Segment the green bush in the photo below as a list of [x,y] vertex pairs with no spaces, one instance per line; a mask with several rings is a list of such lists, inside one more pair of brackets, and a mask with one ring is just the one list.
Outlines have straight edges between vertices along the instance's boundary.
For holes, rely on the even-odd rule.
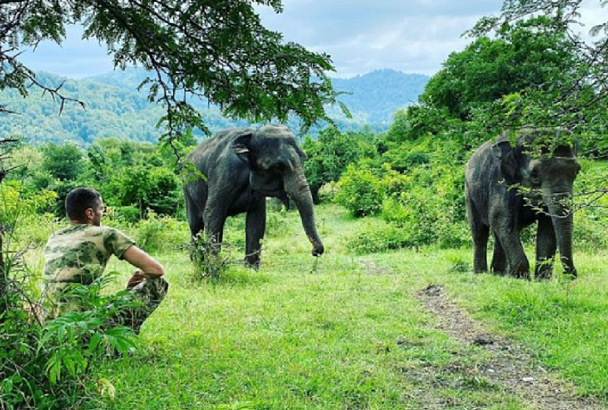
[[354,235],[347,239],[346,244],[346,248],[353,253],[360,254],[374,253],[410,247],[416,247],[419,245],[416,239],[408,229],[397,225],[385,223],[368,223]]
[[332,203],[336,201],[336,197],[339,191],[339,184],[336,182],[330,182],[325,184],[320,188],[319,193],[319,198],[321,203]]
[[132,224],[136,223],[141,220],[141,212],[138,206],[132,205],[126,206],[114,206],[106,208],[106,214],[119,223],[124,224]]
[[364,133],[355,133],[351,132],[343,133],[333,126],[329,126],[319,133],[316,140],[309,136],[304,142],[303,149],[308,159],[304,163],[304,171],[312,193],[314,202],[318,203],[322,200],[318,193],[322,186],[328,183],[337,181],[343,173],[348,165],[354,163],[364,156],[370,157],[374,155],[375,150],[370,137]]
[[135,225],[136,232],[136,240],[139,247],[149,252],[155,252],[169,248],[178,248],[184,246],[188,242],[190,235],[185,223],[181,223],[169,216],[159,216],[151,210],[148,209],[147,218],[140,221]]
[[183,202],[182,196],[181,185],[176,175],[167,169],[158,167],[152,168],[140,166],[126,169],[120,180],[118,196],[121,206],[137,206],[142,214],[147,209],[151,209],[160,214],[174,215]]
[[336,196],[336,202],[342,205],[358,217],[373,215],[378,213],[382,208],[382,203],[384,196],[381,180],[375,175],[371,169],[359,166],[349,165],[339,182],[339,191]]
[[[125,308],[134,306],[119,295],[101,296],[101,291],[111,276],[105,276],[89,286],[75,285],[65,296],[69,298],[76,298],[86,311],[71,312],[40,325],[24,307],[32,311],[36,309],[30,298],[33,276],[29,273],[11,271],[7,272],[9,279],[7,293],[0,298],[0,402],[2,409],[23,409],[59,410],[78,407],[93,401],[93,395],[98,396],[92,389],[93,384],[88,375],[91,365],[115,353],[124,354],[135,345],[136,337],[130,328],[122,327],[106,327],[107,319]],[[20,264],[8,264],[13,267]]]
[[410,185],[410,178],[391,169],[390,165],[385,164],[380,167],[375,167],[366,161],[362,162],[349,166],[338,183],[338,191],[335,197],[335,201],[350,210],[355,216],[359,217],[373,215],[377,214],[382,210],[383,202],[386,198],[390,198],[398,195]]

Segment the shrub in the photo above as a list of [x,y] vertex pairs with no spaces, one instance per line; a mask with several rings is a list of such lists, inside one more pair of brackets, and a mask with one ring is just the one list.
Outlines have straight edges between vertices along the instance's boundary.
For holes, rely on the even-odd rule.
[[411,239],[417,244],[422,245],[436,244],[443,248],[461,247],[470,243],[470,237],[467,226],[463,192],[464,176],[460,166],[442,164],[435,161],[432,168],[424,167],[418,167],[409,174],[407,178],[401,177],[395,185],[393,194],[385,199],[382,206],[382,217],[385,221],[397,224],[408,231]]
[[325,184],[320,188],[319,193],[319,198],[320,202],[325,203],[330,203],[335,202],[338,193],[340,188],[338,182],[330,182]]
[[336,202],[342,205],[358,217],[373,215],[378,213],[382,207],[382,202],[384,195],[380,180],[369,168],[362,166],[349,165],[339,182],[339,191],[336,196]]
[[354,163],[365,155],[370,155],[374,147],[370,144],[368,135],[353,133],[342,133],[332,125],[319,132],[316,141],[309,136],[304,142],[303,147],[308,159],[304,162],[304,171],[312,193],[314,202],[319,203],[321,199],[319,195],[319,191],[322,186],[327,183],[338,180],[349,164]]
[[115,206],[107,207],[106,214],[119,223],[126,224],[132,224],[136,223],[141,220],[141,212],[138,206],[130,205],[128,206]]
[[414,247],[418,246],[416,239],[407,228],[401,227],[395,224],[381,223],[380,225],[368,223],[353,236],[346,240],[346,248],[357,254],[362,254],[382,252],[409,247]]
[[179,206],[183,203],[181,185],[176,175],[167,169],[158,167],[147,167],[139,166],[126,169],[118,181],[119,189],[118,198],[121,206],[138,206],[142,215],[146,209],[151,209],[160,214],[173,215],[175,214]]
[[[135,345],[136,337],[130,329],[125,327],[106,327],[107,319],[130,304],[126,304],[120,295],[101,297],[100,292],[109,279],[107,275],[89,286],[75,285],[67,296],[76,297],[89,310],[69,313],[49,321],[43,327],[36,321],[33,315],[26,312],[24,305],[31,311],[36,310],[28,295],[33,282],[31,274],[19,275],[20,272],[8,271],[8,290],[0,299],[0,404],[3,409],[35,409],[56,410],[79,407],[92,400],[90,388],[92,384],[87,375],[91,365],[116,352],[124,354]],[[13,260],[10,266],[20,266]]]
[[147,211],[147,219],[143,219],[135,225],[136,231],[136,240],[139,247],[149,252],[154,252],[171,247],[177,248],[186,244],[190,236],[187,227],[173,218],[168,216],[159,216],[151,210]]

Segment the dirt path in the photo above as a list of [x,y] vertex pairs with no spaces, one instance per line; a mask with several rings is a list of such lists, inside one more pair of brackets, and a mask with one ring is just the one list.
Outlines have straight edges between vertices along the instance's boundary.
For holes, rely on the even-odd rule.
[[607,408],[590,399],[585,399],[576,396],[573,386],[549,373],[536,363],[532,356],[519,346],[503,337],[492,334],[485,330],[482,325],[471,318],[466,311],[458,306],[449,299],[442,286],[436,285],[430,285],[420,292],[418,296],[428,310],[437,316],[439,321],[439,328],[465,345],[475,345],[485,349],[490,352],[491,359],[480,368],[468,370],[472,373],[476,373],[509,392],[519,397],[533,408],[545,410],[598,410]]

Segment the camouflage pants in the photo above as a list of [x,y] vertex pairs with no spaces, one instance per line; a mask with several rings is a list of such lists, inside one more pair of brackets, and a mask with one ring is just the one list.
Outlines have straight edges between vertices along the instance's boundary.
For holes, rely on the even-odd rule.
[[162,277],[154,279],[148,279],[131,288],[127,288],[127,297],[129,302],[134,302],[135,307],[130,307],[122,310],[110,319],[108,325],[113,326],[121,325],[131,327],[136,334],[139,334],[141,325],[156,309],[167,294],[169,285]]

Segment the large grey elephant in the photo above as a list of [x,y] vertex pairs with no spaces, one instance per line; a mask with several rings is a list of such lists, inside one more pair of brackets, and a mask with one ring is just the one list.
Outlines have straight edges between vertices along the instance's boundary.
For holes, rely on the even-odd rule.
[[552,132],[555,140],[571,134],[563,130],[529,129],[521,131],[513,147],[506,132],[495,140],[486,142],[473,155],[466,166],[465,191],[467,215],[473,238],[474,250],[474,272],[487,272],[486,250],[490,231],[494,237],[494,250],[491,267],[495,273],[508,273],[517,277],[530,278],[530,268],[520,238],[520,231],[537,220],[535,279],[549,279],[552,274],[554,257],[558,248],[565,273],[575,277],[577,273],[572,256],[573,217],[566,204],[572,197],[574,181],[580,169],[576,156],[576,145],[564,142],[542,150],[542,155],[529,155],[531,145],[539,143],[541,136]]
[[224,224],[227,217],[246,212],[246,261],[249,265],[258,266],[261,248],[261,241],[265,233],[266,213],[266,197],[277,197],[287,204],[291,198],[299,211],[303,226],[308,238],[313,246],[312,255],[317,256],[324,252],[324,247],[316,229],[311,192],[303,171],[302,161],[305,157],[303,152],[297,145],[294,135],[286,126],[265,126],[258,129],[248,128],[235,128],[223,130],[201,144],[189,155],[187,160],[206,176],[207,180],[198,179],[184,186],[187,215],[192,236],[204,230],[212,240],[222,243]]

